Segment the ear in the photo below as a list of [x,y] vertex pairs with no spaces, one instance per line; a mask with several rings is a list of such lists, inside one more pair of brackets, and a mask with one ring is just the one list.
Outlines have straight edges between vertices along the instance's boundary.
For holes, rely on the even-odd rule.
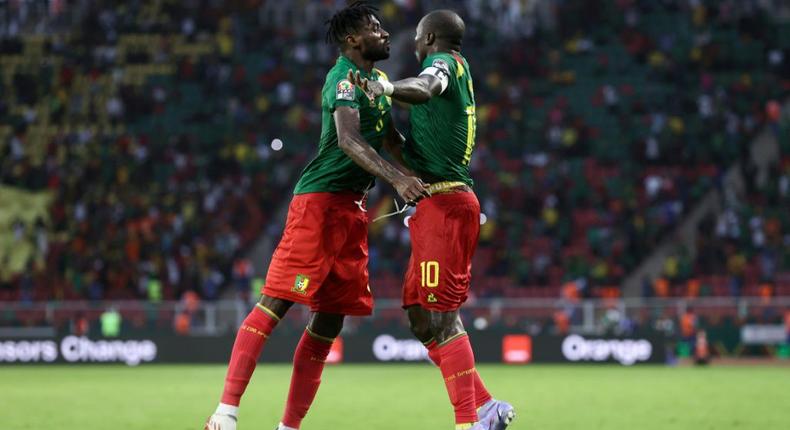
[[359,46],[360,45],[359,38],[355,35],[350,34],[346,36],[345,40],[345,44],[350,47],[355,48]]
[[436,33],[428,33],[426,36],[426,45],[431,46],[429,45],[433,45],[436,39],[435,34]]

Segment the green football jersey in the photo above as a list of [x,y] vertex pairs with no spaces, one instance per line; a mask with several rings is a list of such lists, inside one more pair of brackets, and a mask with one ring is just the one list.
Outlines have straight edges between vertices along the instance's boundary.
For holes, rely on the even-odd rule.
[[362,76],[370,80],[387,79],[386,75],[376,68],[369,74],[359,68],[350,60],[344,56],[340,56],[333,67],[328,73],[322,91],[322,126],[318,154],[304,169],[295,187],[294,194],[300,194],[314,192],[326,192],[349,191],[362,192],[372,185],[374,177],[358,165],[338,147],[338,138],[333,113],[337,107],[348,106],[359,110],[361,135],[376,151],[380,151],[390,120],[391,101],[389,97],[381,96],[372,104],[364,92],[347,79],[349,69],[360,72]]
[[467,61],[461,56],[448,53],[435,53],[427,57],[422,64],[423,69],[431,67],[447,74],[448,84],[441,94],[431,98],[427,103],[412,106],[410,115],[411,135],[404,150],[404,158],[411,169],[434,180],[449,181],[460,181],[470,186],[474,185],[468,170],[475,141],[476,120],[473,81]]

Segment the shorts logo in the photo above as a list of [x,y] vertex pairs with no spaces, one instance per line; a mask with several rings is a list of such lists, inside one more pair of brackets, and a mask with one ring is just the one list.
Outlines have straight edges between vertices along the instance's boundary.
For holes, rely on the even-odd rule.
[[438,300],[433,292],[427,295],[427,302],[430,303],[436,303]]
[[338,82],[336,90],[336,99],[339,100],[354,101],[355,97],[355,87],[349,80],[345,79]]
[[310,279],[306,276],[299,273],[296,277],[294,286],[291,291],[301,294],[305,295],[309,284]]

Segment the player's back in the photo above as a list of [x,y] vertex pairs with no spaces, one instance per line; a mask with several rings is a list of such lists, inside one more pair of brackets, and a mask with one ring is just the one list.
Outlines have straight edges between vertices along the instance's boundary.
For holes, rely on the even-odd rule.
[[423,68],[432,67],[445,71],[448,76],[448,84],[442,93],[431,98],[427,103],[414,105],[411,110],[411,135],[404,152],[407,163],[411,168],[430,181],[458,181],[470,186],[474,185],[469,172],[469,165],[475,141],[476,122],[473,83],[469,66],[465,59],[459,54],[440,52],[429,55],[423,62]]
[[339,148],[334,113],[338,107],[344,106],[359,109],[360,123],[360,134],[378,152],[382,145],[390,117],[391,102],[386,96],[380,96],[374,103],[370,102],[361,89],[355,87],[347,78],[349,69],[355,71],[359,70],[362,76],[375,81],[384,74],[376,68],[369,74],[355,65],[351,60],[341,55],[327,74],[322,91],[321,103],[322,111],[322,126],[318,154],[304,169],[293,193],[298,194],[314,192],[330,192],[347,191],[362,192],[373,183],[373,176],[359,166]]

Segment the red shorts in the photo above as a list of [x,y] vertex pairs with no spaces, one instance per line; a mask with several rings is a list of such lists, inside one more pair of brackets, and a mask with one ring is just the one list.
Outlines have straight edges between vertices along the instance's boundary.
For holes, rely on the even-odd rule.
[[438,194],[418,202],[415,214],[409,219],[412,252],[405,276],[403,294],[403,307],[419,305],[428,310],[446,312],[456,310],[466,301],[471,279],[471,261],[478,242],[480,226],[480,206],[474,192],[453,192],[455,193]]
[[370,315],[373,307],[373,299],[368,283],[368,216],[355,203],[362,195],[354,193],[308,193],[294,196],[290,204],[285,229],[281,240],[273,254],[262,293],[269,296],[308,305],[312,311],[348,315]]

